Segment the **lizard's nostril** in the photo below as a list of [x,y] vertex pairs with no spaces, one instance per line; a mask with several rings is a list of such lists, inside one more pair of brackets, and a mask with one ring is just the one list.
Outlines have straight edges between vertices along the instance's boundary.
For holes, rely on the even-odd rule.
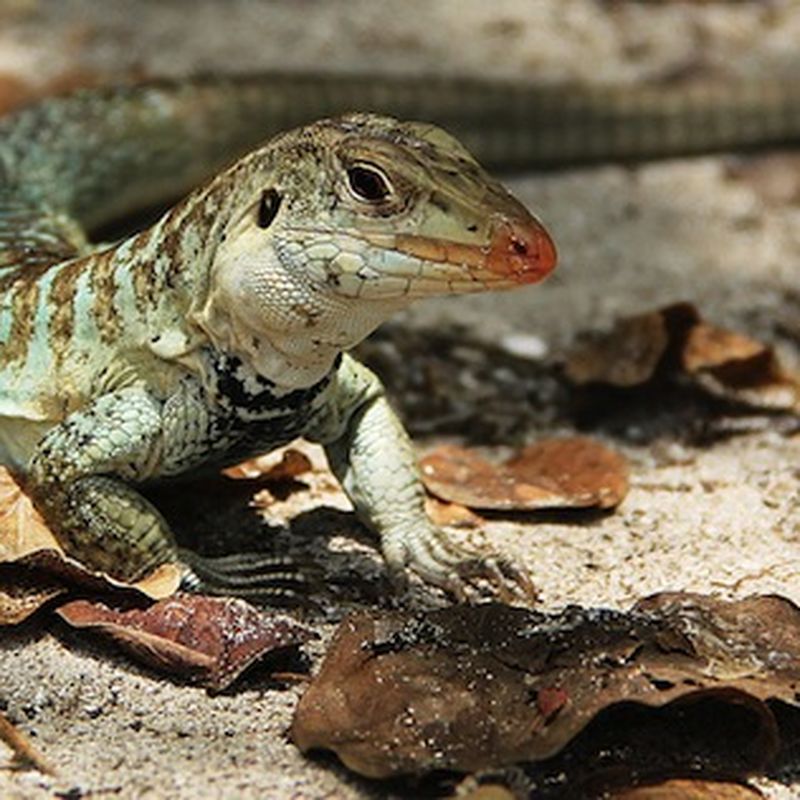
[[557,258],[555,246],[550,236],[541,223],[532,216],[524,220],[501,217],[494,223],[487,263],[489,270],[498,275],[521,284],[537,282],[545,277],[555,267]]

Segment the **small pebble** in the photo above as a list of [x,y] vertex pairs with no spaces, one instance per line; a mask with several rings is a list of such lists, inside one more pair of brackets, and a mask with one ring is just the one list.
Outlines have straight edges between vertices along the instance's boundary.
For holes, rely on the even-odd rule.
[[511,333],[504,336],[500,339],[500,346],[508,353],[515,356],[531,360],[542,360],[548,353],[548,347],[546,343],[542,338],[532,334],[518,333]]

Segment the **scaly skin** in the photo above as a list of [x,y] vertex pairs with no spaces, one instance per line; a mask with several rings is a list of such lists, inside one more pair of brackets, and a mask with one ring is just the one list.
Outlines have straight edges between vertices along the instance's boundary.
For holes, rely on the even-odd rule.
[[[388,315],[417,296],[506,288],[540,279],[555,263],[551,244],[533,218],[480,170],[456,141],[434,128],[366,117],[316,125],[279,138],[226,170],[147,230],[114,247],[95,251],[83,234],[123,214],[179,194],[271,134],[314,118],[356,108],[430,119],[456,131],[483,161],[498,167],[544,166],[608,159],[632,159],[781,142],[800,136],[800,86],[797,81],[756,81],[696,87],[625,88],[541,87],[451,79],[277,75],[84,92],[46,101],[0,123],[0,460],[26,475],[38,502],[70,551],[119,577],[133,578],[177,554],[165,522],[134,488],[141,481],[229,463],[302,434],[325,443],[334,469],[363,517],[379,532],[387,561],[396,574],[407,566],[428,580],[458,593],[471,575],[524,580],[501,560],[478,557],[455,549],[425,518],[411,447],[373,375],[340,352],[356,343]],[[389,201],[360,202],[346,183],[353,160],[378,166],[392,187]],[[213,585],[230,565],[187,557],[194,563],[188,577]]]
[[[5,257],[23,264],[0,273],[2,356],[0,362],[0,453],[2,462],[25,474],[35,501],[70,554],[119,578],[134,579],[180,554],[164,519],[135,489],[137,483],[230,464],[302,436],[325,445],[331,465],[364,521],[379,534],[385,559],[395,576],[407,569],[457,595],[464,595],[464,582],[479,576],[492,580],[500,591],[527,586],[523,572],[497,557],[462,551],[428,521],[411,444],[375,375],[343,353],[392,313],[417,297],[508,288],[541,280],[555,265],[554,245],[535,218],[484,172],[456,140],[435,127],[368,115],[352,115],[314,124],[280,136],[235,163],[171,210],[154,226],[113,247],[90,253],[67,218],[42,213],[34,240],[50,244],[22,252],[12,239]],[[182,553],[191,585],[253,590],[250,577],[224,573],[232,565]],[[58,251],[72,246],[79,256],[59,262]],[[12,221],[24,217],[24,203],[19,206]]]

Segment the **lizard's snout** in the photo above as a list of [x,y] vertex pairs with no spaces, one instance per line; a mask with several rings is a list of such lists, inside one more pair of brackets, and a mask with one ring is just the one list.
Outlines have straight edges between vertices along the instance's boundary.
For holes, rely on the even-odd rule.
[[535,283],[543,279],[555,268],[557,261],[557,254],[554,242],[545,228],[535,217],[522,221],[499,216],[492,228],[489,250],[485,266],[487,270],[502,279],[509,280],[522,284]]
[[[404,293],[409,296],[430,296],[442,294],[470,293],[495,289],[508,289],[541,281],[554,269],[557,259],[555,246],[549,234],[536,218],[524,212],[513,213],[497,213],[490,217],[486,239],[467,243],[418,233],[399,233],[389,237],[364,236],[383,256],[381,275],[383,283],[376,279],[368,292],[376,294],[375,289],[388,290],[387,276],[406,280]],[[362,286],[359,296],[366,296]],[[407,258],[396,259],[397,254]]]

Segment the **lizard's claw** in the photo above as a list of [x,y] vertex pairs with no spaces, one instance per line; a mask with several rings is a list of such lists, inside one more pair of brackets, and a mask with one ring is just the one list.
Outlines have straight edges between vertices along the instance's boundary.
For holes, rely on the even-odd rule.
[[384,555],[396,583],[403,585],[406,570],[410,570],[427,583],[440,587],[461,602],[470,602],[486,595],[485,587],[480,582],[488,583],[492,594],[503,602],[530,604],[536,600],[537,592],[526,570],[503,556],[490,551],[480,552],[454,543],[445,532],[432,526],[425,526],[402,536],[388,536],[384,538],[383,547]]

